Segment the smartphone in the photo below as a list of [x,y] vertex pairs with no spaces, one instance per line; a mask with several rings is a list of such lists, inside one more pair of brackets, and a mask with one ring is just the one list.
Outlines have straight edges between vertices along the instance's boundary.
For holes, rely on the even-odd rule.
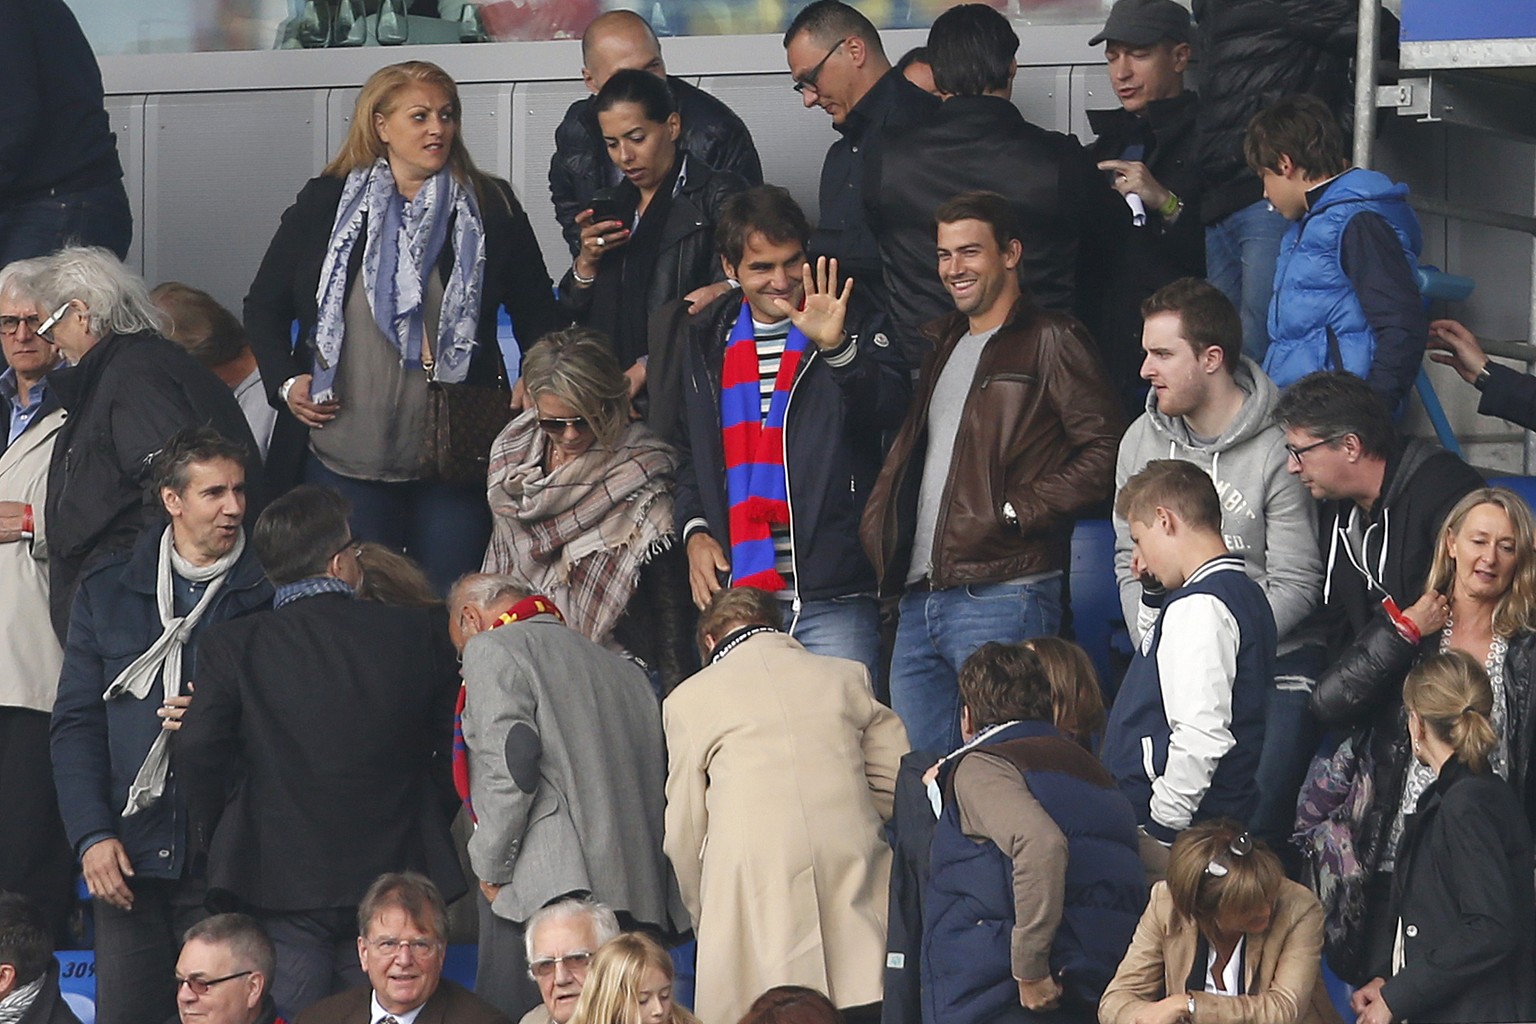
[[606,188],[597,191],[588,204],[593,213],[591,223],[601,223],[607,221],[616,221],[627,226],[628,220],[624,206],[614,189]]

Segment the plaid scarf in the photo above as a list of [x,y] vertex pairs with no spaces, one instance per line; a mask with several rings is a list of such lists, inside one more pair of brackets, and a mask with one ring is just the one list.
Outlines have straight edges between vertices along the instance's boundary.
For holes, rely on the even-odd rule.
[[593,641],[611,646],[609,637],[633,595],[641,567],[671,543],[675,533],[671,489],[676,467],[676,454],[640,423],[629,423],[611,449],[595,442],[589,450],[555,471],[545,470],[545,438],[533,409],[515,418],[499,435],[491,450],[487,489],[494,522],[483,571],[510,575],[529,591],[549,595],[565,610],[573,627]]
[[771,525],[789,522],[787,483],[784,461],[784,424],[790,393],[808,338],[792,325],[776,377],[766,421],[762,418],[759,364],[750,306],[745,303],[727,342],[723,363],[721,414],[729,512],[732,577],[734,586],[749,586],[775,592],[788,586],[776,569]]
[[[470,769],[467,745],[463,736],[462,719],[467,701],[467,684],[462,681],[457,697],[453,724],[452,773],[455,788],[473,822],[478,820],[473,809],[470,793]],[[552,601],[540,595],[533,595],[519,602],[501,614],[488,629],[493,629],[540,614],[550,614],[563,623],[565,619]]]

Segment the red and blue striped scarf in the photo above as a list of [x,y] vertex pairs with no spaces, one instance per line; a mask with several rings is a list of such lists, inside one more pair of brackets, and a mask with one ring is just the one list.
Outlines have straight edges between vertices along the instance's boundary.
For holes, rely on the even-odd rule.
[[784,465],[784,422],[791,389],[809,339],[797,328],[791,325],[776,378],[766,421],[761,412],[761,377],[750,306],[744,302],[725,349],[722,378],[721,415],[729,510],[730,552],[733,585],[757,587],[771,592],[785,589],[786,583],[776,569],[771,526],[789,522],[787,483]]
[[[451,768],[456,791],[473,821],[477,821],[470,796],[470,766],[467,745],[463,734],[462,719],[467,699],[467,685],[462,681],[456,702],[453,727]],[[493,629],[540,614],[550,614],[563,623],[564,617],[552,601],[541,595],[533,595],[519,602],[498,617],[488,629]]]

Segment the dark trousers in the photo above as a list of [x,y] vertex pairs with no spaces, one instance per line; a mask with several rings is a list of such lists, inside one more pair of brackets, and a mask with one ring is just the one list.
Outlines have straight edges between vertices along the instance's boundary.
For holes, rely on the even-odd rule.
[[68,917],[73,901],[72,884],[75,860],[62,827],[53,780],[49,746],[50,714],[29,708],[0,707],[0,808],[4,808],[5,826],[0,832],[0,890],[21,893],[42,910],[57,942],[66,934]]
[[529,974],[523,924],[497,916],[491,909],[483,894],[476,892],[475,897],[479,922],[478,951],[475,993],[515,1022],[542,1001],[538,987]]
[[413,481],[393,483],[354,479],[335,473],[311,454],[306,463],[305,481],[330,487],[341,493],[352,506],[351,525],[355,539],[380,543],[404,552],[421,564],[435,588],[443,595],[460,575],[480,570],[491,532],[491,518],[484,486]]
[[284,913],[261,913],[257,915],[273,942],[276,954],[276,976],[272,982],[271,993],[281,1018],[292,1020],[304,1009],[329,995],[367,984],[368,980],[361,970],[357,948],[357,924],[355,908]]
[[128,882],[134,897],[132,910],[123,911],[99,899],[94,901],[97,1009],[96,1024],[152,1024],[172,1019],[177,1015],[174,973],[184,931],[209,915],[203,905],[205,888],[201,883],[131,877]]
[[[120,181],[53,196],[40,196],[0,207],[0,267],[15,260],[47,255],[66,245],[93,245],[108,248],[120,258],[126,258],[132,235],[132,217],[124,184]],[[31,159],[47,159],[46,154],[32,154]]]

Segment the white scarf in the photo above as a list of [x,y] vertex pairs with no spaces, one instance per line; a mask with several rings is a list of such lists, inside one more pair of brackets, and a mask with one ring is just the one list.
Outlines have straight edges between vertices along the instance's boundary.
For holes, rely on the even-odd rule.
[[20,1024],[41,993],[43,985],[50,973],[46,972],[32,982],[15,990],[11,994],[0,1001],[0,1024]]
[[[231,552],[207,566],[194,566],[175,550],[172,527],[167,526],[161,538],[157,568],[156,605],[164,633],[108,686],[102,698],[109,701],[127,693],[140,700],[148,696],[157,678],[161,683],[165,699],[180,696],[182,681],[182,657],[185,644],[201,618],[221,590],[230,569],[237,563],[245,547],[245,532],[240,531]],[[151,806],[163,795],[169,762],[169,732],[163,729],[157,735],[130,788],[122,814],[127,817]],[[190,582],[208,584],[196,606],[184,617],[175,616],[173,573]]]

